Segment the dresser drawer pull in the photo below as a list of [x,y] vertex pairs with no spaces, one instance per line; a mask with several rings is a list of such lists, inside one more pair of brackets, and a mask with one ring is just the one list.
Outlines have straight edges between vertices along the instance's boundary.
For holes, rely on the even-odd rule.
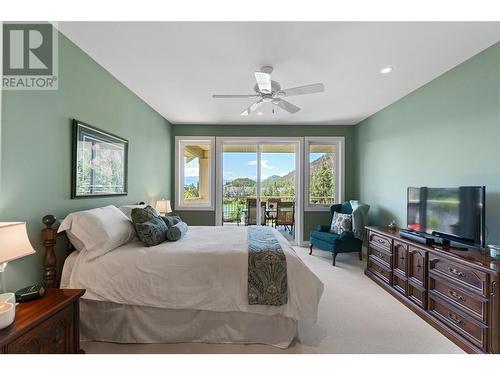
[[378,239],[377,241],[382,244],[385,242],[381,239]]
[[450,312],[448,312],[448,319],[454,323],[458,325],[464,325],[465,323],[461,320],[454,314]]
[[405,257],[401,256],[403,257],[400,257],[400,260],[405,260]]
[[455,276],[460,277],[465,277],[465,273],[462,272],[457,270],[457,269],[450,267],[448,267],[448,272],[449,272]]
[[448,290],[448,295],[457,300],[465,302],[467,300],[461,295],[460,295],[454,291],[450,290]]

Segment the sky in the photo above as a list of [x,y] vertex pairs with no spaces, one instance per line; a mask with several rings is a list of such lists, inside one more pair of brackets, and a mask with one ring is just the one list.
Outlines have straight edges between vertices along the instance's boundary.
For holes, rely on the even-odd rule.
[[[233,180],[240,177],[247,177],[256,180],[257,174],[257,166],[256,153],[224,153],[223,158],[223,178],[226,180]],[[261,178],[265,179],[273,175],[283,176],[295,169],[295,155],[292,153],[261,153]]]
[[[256,154],[251,152],[241,153],[232,152],[223,154],[223,181],[233,180],[237,178],[245,178],[257,179]],[[295,169],[295,154],[291,153],[261,153],[261,178],[265,179],[273,175],[283,176]],[[198,172],[199,166],[197,157],[185,166],[185,185],[198,182]],[[324,154],[321,153],[311,153],[310,158],[312,162]]]

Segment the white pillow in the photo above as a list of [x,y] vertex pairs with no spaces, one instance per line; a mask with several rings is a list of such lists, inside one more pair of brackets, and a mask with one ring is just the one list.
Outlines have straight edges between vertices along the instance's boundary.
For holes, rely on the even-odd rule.
[[119,210],[123,213],[131,220],[131,213],[134,208],[144,208],[148,205],[145,204],[143,205],[127,205],[119,207]]
[[105,207],[72,213],[65,218],[59,227],[58,232],[66,231],[69,239],[76,248],[81,251],[84,250],[92,253],[87,259],[94,259],[116,248],[133,240],[135,236],[135,231],[132,223],[123,212],[114,206],[110,205]]

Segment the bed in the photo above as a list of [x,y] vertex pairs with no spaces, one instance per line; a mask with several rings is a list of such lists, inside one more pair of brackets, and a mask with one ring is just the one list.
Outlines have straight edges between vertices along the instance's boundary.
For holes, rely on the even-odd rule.
[[[165,343],[188,342],[223,343],[258,343],[287,348],[297,335],[297,321],[316,321],[319,301],[323,291],[323,284],[301,260],[285,238],[276,229],[272,230],[286,257],[286,273],[288,281],[288,298],[287,303],[279,306],[249,304],[248,293],[248,227],[190,227],[184,238],[175,242],[165,242],[153,247],[144,247],[141,242],[134,240],[94,259],[86,251],[73,251],[65,260],[60,281],[60,288],[79,288],[87,290],[81,301],[81,339],[123,343]],[[48,226],[44,231],[44,244],[51,260],[56,236],[48,220],[44,220]],[[46,264],[46,281],[55,283],[54,270]]]

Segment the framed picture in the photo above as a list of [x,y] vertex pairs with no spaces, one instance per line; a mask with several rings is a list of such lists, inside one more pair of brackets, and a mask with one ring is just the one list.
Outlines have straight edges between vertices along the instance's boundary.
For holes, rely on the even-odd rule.
[[80,198],[104,196],[108,196],[127,195],[127,174],[128,152],[128,142],[127,140],[84,123],[77,120],[73,120],[73,148],[72,171],[72,198]]

